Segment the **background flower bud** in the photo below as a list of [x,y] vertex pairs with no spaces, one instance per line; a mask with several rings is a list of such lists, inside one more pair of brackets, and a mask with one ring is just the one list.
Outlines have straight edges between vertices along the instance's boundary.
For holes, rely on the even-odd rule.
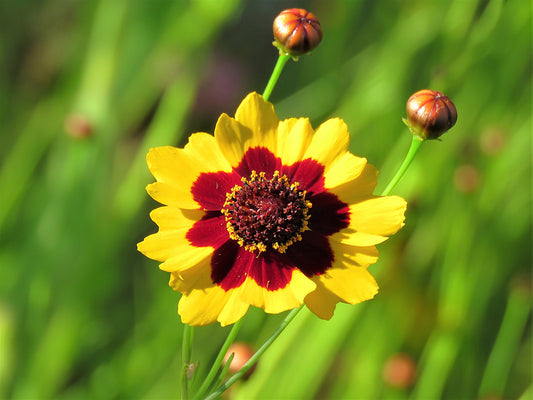
[[455,170],[453,178],[454,185],[457,190],[464,193],[469,193],[475,191],[479,187],[480,181],[480,174],[479,170],[474,166],[469,164],[465,164],[457,167]]
[[306,54],[318,46],[322,39],[322,32],[320,23],[314,14],[302,9],[293,8],[282,11],[275,19],[273,25],[273,31],[275,39],[273,43],[282,53],[286,53],[294,57]]
[[412,133],[422,139],[436,139],[455,125],[457,118],[457,111],[455,106],[451,100],[440,92],[427,89],[423,89],[415,93],[408,99],[406,108],[407,112],[407,120],[404,120]]
[[[254,354],[254,351],[251,346],[245,343],[239,342],[234,342],[229,348],[224,358],[223,362],[224,366],[232,353],[234,353],[234,357],[229,367],[228,371],[232,374],[234,374],[238,372]],[[255,369],[257,364],[254,364],[246,373],[243,377],[243,379],[248,379]]]
[[392,387],[399,388],[407,388],[413,385],[416,379],[416,362],[407,354],[398,353],[390,357],[385,364],[383,371],[383,378],[386,384]]
[[71,113],[65,118],[64,125],[65,130],[69,136],[79,139],[85,139],[91,137],[93,133],[93,126],[88,118],[85,114],[79,113]]

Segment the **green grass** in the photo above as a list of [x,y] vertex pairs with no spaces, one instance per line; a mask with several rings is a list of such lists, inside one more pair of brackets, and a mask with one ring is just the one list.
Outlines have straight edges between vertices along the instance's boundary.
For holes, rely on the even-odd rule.
[[[356,306],[339,305],[332,321],[322,321],[304,309],[265,355],[252,377],[231,390],[233,398],[348,399],[481,399],[492,395],[511,400],[531,396],[531,109],[531,4],[522,0],[304,1],[294,3],[227,0],[131,1],[55,0],[40,4],[5,0],[0,7],[0,120],[0,399],[179,398],[182,325],[176,312],[179,295],[167,287],[168,275],[135,250],[137,241],[156,230],[147,213],[156,206],[143,189],[152,181],[144,160],[148,147],[183,144],[191,132],[212,130],[220,112],[232,113],[247,91],[262,92],[277,58],[271,35],[271,22],[279,10],[296,5],[308,8],[320,18],[325,38],[313,54],[289,63],[271,97],[280,118],[308,116],[316,127],[328,117],[339,116],[347,122],[352,136],[351,150],[380,168],[379,192],[393,175],[409,145],[410,135],[402,123],[406,100],[416,89],[429,88],[445,92],[458,106],[458,124],[439,141],[425,143],[406,176],[394,191],[409,201],[405,228],[380,247],[380,261],[370,268],[381,286],[376,299]],[[192,359],[200,361],[198,376],[205,375],[229,329],[214,325],[196,329]],[[238,339],[258,348],[284,318],[254,309],[247,314]],[[417,365],[416,383],[407,389],[392,388],[382,379],[386,360],[398,353],[408,353]],[[78,140],[65,133],[65,121],[72,113],[81,113],[94,129],[92,137]]]

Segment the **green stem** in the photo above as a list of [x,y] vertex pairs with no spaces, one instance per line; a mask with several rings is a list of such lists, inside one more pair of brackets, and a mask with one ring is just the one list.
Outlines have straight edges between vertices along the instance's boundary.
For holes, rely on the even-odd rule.
[[301,307],[292,310],[285,318],[277,329],[272,335],[257,351],[237,373],[233,375],[230,379],[220,386],[212,393],[207,397],[206,396],[205,400],[214,400],[238,380],[250,369],[277,338],[294,318],[303,307],[304,306],[299,306]]
[[234,324],[224,343],[219,352],[207,376],[198,391],[194,397],[194,400],[198,400],[202,398],[207,391],[211,385],[217,374],[224,358],[230,346],[234,341],[239,331],[242,324],[243,319],[242,318]]
[[393,189],[400,180],[410,165],[421,146],[424,140],[421,140],[417,137],[413,135],[411,145],[407,154],[402,164],[388,185],[384,190],[381,195],[386,196],[390,194]]
[[217,379],[214,386],[218,387],[226,376],[235,356],[235,352],[232,352],[227,359],[222,369],[222,370]]
[[263,93],[263,97],[266,102],[269,98],[277,82],[286,63],[289,59],[291,55],[280,54],[271,76]]
[[[215,360],[207,376],[196,394],[193,400],[200,400],[208,390],[218,373],[223,360],[231,344],[233,343],[242,323],[242,319],[235,323],[232,329],[228,335]],[[280,54],[263,94],[263,97],[267,102],[282,72],[285,65],[291,56]],[[270,339],[258,351],[252,358],[257,359],[280,333],[296,314],[293,310],[287,317],[282,324]],[[253,364],[253,363],[247,368],[248,362],[242,369],[223,385],[220,386],[218,390],[224,387],[220,392],[215,392],[207,398],[212,398],[216,397],[242,376]],[[186,384],[184,389],[187,390]]]
[[188,390],[188,378],[187,373],[191,358],[192,349],[193,329],[190,325],[186,324],[184,326],[182,345],[182,375],[181,400],[187,400],[189,395]]
[[528,292],[527,294],[521,287],[511,292],[499,331],[487,362],[479,393],[482,398],[492,394],[503,396],[511,369],[513,361],[519,351],[521,338],[523,337],[531,311],[531,305]]

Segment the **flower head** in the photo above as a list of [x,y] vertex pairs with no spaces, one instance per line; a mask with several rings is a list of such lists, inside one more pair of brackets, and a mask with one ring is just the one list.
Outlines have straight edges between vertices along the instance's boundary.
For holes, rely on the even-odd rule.
[[320,23],[315,15],[303,9],[292,8],[282,11],[275,19],[273,23],[273,32],[275,40],[273,44],[280,50],[280,54],[288,54],[295,57],[308,53],[319,45],[322,39],[322,32]]
[[451,100],[440,92],[427,89],[423,89],[415,93],[408,99],[406,107],[407,113],[407,120],[404,121],[414,135],[418,136],[421,140],[428,139],[436,139],[454,126],[457,120],[457,111],[455,106]]
[[326,121],[315,132],[307,118],[278,120],[272,105],[254,92],[245,98],[238,108],[234,119],[223,113],[219,119],[213,136],[206,133],[193,134],[184,148],[162,147],[151,149],[147,156],[148,167],[157,181],[147,186],[148,193],[164,206],[153,211],[151,217],[160,229],[140,243],[137,249],[147,256],[162,262],[160,269],[171,273],[170,286],[183,294],[178,309],[184,323],[201,326],[218,320],[222,325],[234,323],[246,313],[250,305],[261,308],[268,313],[279,313],[306,304],[318,317],[330,319],[338,302],[354,304],[372,298],[379,289],[367,268],[379,258],[375,245],[384,241],[402,227],[406,205],[403,199],[395,196],[381,197],[372,195],[377,179],[377,169],[348,151],[349,135],[345,122],[337,118]]

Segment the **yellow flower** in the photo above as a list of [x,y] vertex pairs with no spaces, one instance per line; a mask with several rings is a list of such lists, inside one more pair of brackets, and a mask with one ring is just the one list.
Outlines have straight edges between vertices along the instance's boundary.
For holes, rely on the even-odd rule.
[[217,321],[223,326],[234,323],[246,313],[250,305],[261,308],[268,313],[278,313],[298,307],[303,303],[320,318],[331,319],[337,302],[354,304],[371,298],[378,292],[378,286],[367,268],[379,258],[375,245],[384,241],[403,226],[406,202],[398,196],[379,197],[372,194],[377,181],[377,170],[363,159],[348,152],[349,134],[345,123],[337,118],[326,121],[315,132],[307,118],[279,120],[271,104],[255,93],[251,93],[241,102],[234,119],[224,114],[218,119],[214,135],[194,133],[185,148],[161,147],[151,149],[147,156],[148,167],[157,181],[146,188],[150,196],[165,206],[151,212],[151,218],[160,228],[138,245],[138,250],[148,257],[161,262],[160,268],[171,273],[170,286],[183,294],[178,309],[183,322],[192,325],[204,325]]

